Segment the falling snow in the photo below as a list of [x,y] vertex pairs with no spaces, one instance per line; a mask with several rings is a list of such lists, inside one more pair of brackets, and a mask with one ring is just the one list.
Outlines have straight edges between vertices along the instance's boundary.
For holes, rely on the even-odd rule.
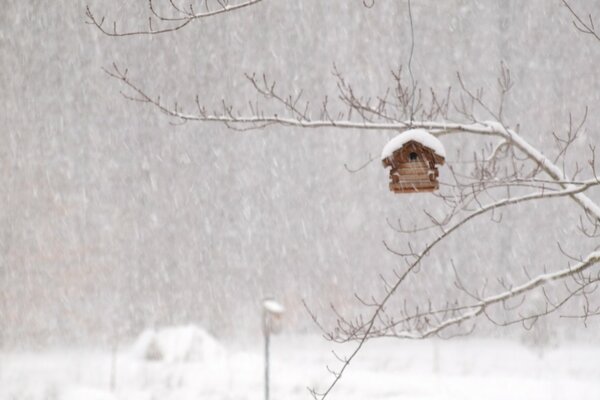
[[[435,221],[444,202],[433,195],[400,196],[389,193],[387,172],[375,161],[408,140],[419,140],[447,160],[440,172],[441,187],[451,180],[450,170],[469,180],[482,176],[478,163],[498,145],[498,138],[456,134],[435,138],[422,129],[405,132],[323,128],[306,130],[271,124],[255,131],[238,131],[217,123],[182,123],[147,105],[124,98],[135,94],[102,71],[116,63],[163,104],[177,104],[185,112],[197,112],[195,97],[210,110],[223,111],[223,101],[248,111],[263,101],[244,74],[267,75],[284,94],[301,95],[311,111],[328,99],[329,118],[346,111],[331,71],[340,71],[353,86],[354,94],[374,106],[399,99],[392,72],[422,85],[424,99],[430,90],[443,94],[460,92],[458,77],[494,103],[502,63],[510,68],[513,85],[501,112],[506,128],[519,134],[543,161],[557,155],[553,133],[563,133],[587,112],[587,119],[567,160],[567,178],[587,179],[577,168],[588,165],[590,146],[600,145],[600,42],[574,29],[571,16],[559,0],[412,2],[414,49],[406,2],[364,2],[306,0],[299,2],[268,0],[231,14],[202,19],[176,32],[158,36],[108,37],[86,22],[85,6],[121,29],[144,29],[149,13],[146,2],[56,0],[50,3],[4,0],[0,14],[0,246],[0,400],[259,398],[263,394],[262,307],[281,314],[282,335],[272,335],[272,398],[310,398],[306,387],[324,387],[332,379],[325,366],[340,364],[330,350],[346,351],[323,339],[313,318],[330,329],[341,314],[353,317],[370,308],[358,300],[384,297],[384,279],[391,279],[405,263],[385,246],[400,248],[408,243],[397,230]],[[528,399],[600,399],[598,317],[583,320],[554,315],[531,326],[499,327],[486,320],[467,338],[412,342],[384,339],[368,343],[333,393],[333,398]],[[517,288],[531,275],[549,276],[572,265],[598,247],[598,238],[585,236],[577,227],[587,217],[565,197],[521,204],[475,221],[437,247],[384,311],[402,311],[405,298],[425,306],[453,301],[455,272],[465,285],[487,290],[489,296],[509,281]],[[600,22],[600,5],[572,0],[576,9]],[[575,296],[561,315],[569,317],[587,307],[584,296]],[[582,202],[593,212],[599,210],[600,190],[591,188]],[[539,292],[524,309],[531,313],[544,311],[545,293]],[[410,236],[411,247],[431,242],[430,230]],[[447,106],[454,110],[462,105],[460,96]],[[479,109],[481,122],[492,118]],[[365,111],[360,123],[375,117]],[[494,121],[489,129],[506,129]],[[270,295],[276,302],[262,303]]]

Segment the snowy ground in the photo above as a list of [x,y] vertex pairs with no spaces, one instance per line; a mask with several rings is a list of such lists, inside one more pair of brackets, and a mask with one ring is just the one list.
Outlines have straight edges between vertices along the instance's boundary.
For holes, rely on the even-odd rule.
[[[541,353],[514,342],[471,339],[462,340],[411,342],[388,340],[372,342],[356,360],[331,397],[335,399],[509,399],[600,399],[600,346],[574,345],[550,348]],[[48,351],[35,353],[15,352],[0,354],[0,400],[116,400],[261,399],[263,395],[263,373],[262,350],[258,342],[254,349],[230,348],[222,352],[210,352],[211,359],[191,361],[143,361],[132,349],[118,353],[116,373],[116,391],[110,391],[111,352],[77,349]],[[306,386],[323,385],[330,379],[324,365],[335,363],[329,345],[316,336],[278,336],[273,338],[271,399],[310,399]]]

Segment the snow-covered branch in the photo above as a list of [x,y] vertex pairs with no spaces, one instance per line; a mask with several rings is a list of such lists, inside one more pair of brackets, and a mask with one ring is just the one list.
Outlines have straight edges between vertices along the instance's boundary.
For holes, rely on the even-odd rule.
[[[437,136],[453,133],[465,133],[498,137],[504,138],[500,145],[507,143],[515,146],[547,174],[564,188],[569,189],[571,184],[566,183],[567,179],[564,172],[547,157],[525,140],[522,135],[496,121],[487,121],[467,123],[456,123],[444,121],[393,120],[388,116],[386,121],[361,120],[324,118],[312,119],[308,111],[299,111],[296,107],[297,99],[292,103],[292,97],[286,98],[274,92],[274,85],[268,85],[265,78],[264,90],[260,88],[254,77],[248,77],[259,92],[269,98],[274,98],[285,105],[288,110],[292,110],[293,116],[286,117],[276,114],[266,115],[257,109],[253,115],[244,115],[234,111],[232,107],[224,104],[222,112],[210,112],[196,99],[197,112],[193,114],[183,112],[177,104],[171,108],[162,103],[160,97],[153,97],[147,93],[127,76],[127,70],[122,70],[113,64],[113,70],[104,70],[112,77],[118,79],[134,92],[134,95],[123,94],[129,99],[151,104],[162,112],[181,121],[211,122],[222,123],[234,129],[262,129],[271,125],[276,125],[311,129],[322,128],[352,129],[386,131],[385,130],[401,131],[411,128],[420,128],[427,129]],[[600,207],[579,190],[574,190],[571,197],[596,221],[600,221]],[[360,104],[354,94],[345,94],[341,97],[356,108],[362,107],[363,111],[368,106]],[[338,73],[338,79],[342,80],[342,94],[351,91]],[[325,105],[320,114],[330,116]],[[497,149],[492,154],[492,158],[498,150]],[[383,112],[380,106],[379,113]]]
[[[528,143],[523,137],[512,130],[506,128],[498,122],[487,122],[486,124],[492,128],[496,132],[500,134],[512,143],[519,149],[538,164],[550,177],[559,182],[566,180],[566,177],[563,171],[549,159],[545,156],[537,149]],[[600,207],[584,194],[578,191],[572,193],[571,197],[595,220],[600,221]],[[561,183],[561,186],[566,189],[573,189],[576,185]]]
[[[566,268],[553,273],[542,274],[529,281],[510,290],[482,299],[476,304],[475,304],[466,307],[473,310],[459,316],[445,320],[419,334],[416,334],[408,332],[395,334],[396,337],[403,338],[419,339],[434,335],[449,327],[460,324],[481,315],[489,307],[529,292],[543,285],[559,280],[579,274],[600,262],[600,252],[596,251],[591,253],[581,262],[571,267]],[[593,281],[598,283],[598,278]]]

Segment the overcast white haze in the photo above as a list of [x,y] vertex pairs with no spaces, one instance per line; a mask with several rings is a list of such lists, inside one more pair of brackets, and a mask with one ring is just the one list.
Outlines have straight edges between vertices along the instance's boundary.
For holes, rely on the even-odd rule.
[[[267,75],[281,94],[303,94],[317,120],[326,95],[335,119],[348,108],[339,104],[339,82],[332,72],[339,71],[359,97],[376,99],[395,83],[391,71],[403,66],[403,81],[410,86],[409,61],[415,84],[442,93],[453,87],[449,115],[432,118],[435,123],[478,123],[495,119],[479,106],[472,121],[455,113],[465,95],[456,76],[496,106],[498,79],[507,68],[513,85],[503,104],[502,123],[551,160],[568,174],[554,189],[540,182],[512,187],[509,196],[524,195],[542,184],[544,194],[593,179],[591,147],[600,145],[600,39],[575,29],[574,16],[561,0],[411,1],[413,31],[406,1],[370,0],[264,0],[245,8],[194,21],[176,32],[111,38],[86,21],[86,5],[111,31],[113,20],[121,30],[148,29],[148,1],[57,0],[52,2],[3,0],[0,9],[0,400],[264,399],[263,318],[275,309],[270,352],[271,399],[312,399],[309,389],[326,390],[343,363],[360,342],[362,330],[341,345],[327,340],[314,319],[332,333],[340,316],[370,318],[389,286],[409,265],[399,253],[408,248],[419,252],[446,228],[441,226],[407,235],[397,228],[436,224],[449,203],[432,193],[394,194],[388,188],[388,171],[381,166],[380,152],[399,131],[329,127],[306,129],[274,123],[254,130],[234,130],[222,123],[183,121],[164,114],[157,107],[123,98],[132,90],[103,71],[116,63],[132,81],[166,105],[197,113],[194,96],[211,112],[221,113],[223,101],[250,116],[258,103],[265,113],[287,113],[255,90],[244,74]],[[600,264],[593,264],[580,275],[556,281],[491,307],[481,314],[421,340],[369,337],[327,397],[340,399],[600,399],[600,290],[594,292]],[[470,303],[588,260],[600,260],[599,218],[568,195],[523,202],[473,219],[444,239],[410,273],[386,303],[374,326],[429,309]],[[438,136],[447,160],[439,169],[442,192],[452,193],[452,173],[487,180],[472,160],[488,157],[499,138],[455,132]],[[591,283],[549,315],[504,326],[498,322],[543,313],[588,278]],[[600,2],[569,0],[574,10],[600,27]],[[437,315],[420,325],[401,325],[384,336],[420,335],[440,322]],[[565,154],[559,154],[553,134],[562,135],[580,123],[587,110],[587,118]],[[508,192],[498,191],[474,201],[451,224],[484,204],[502,199]],[[600,206],[600,190],[593,182],[585,193],[590,202]],[[514,160],[532,167],[524,153],[516,151]],[[173,13],[168,1],[153,0],[156,6]],[[391,122],[377,115],[376,122]]]

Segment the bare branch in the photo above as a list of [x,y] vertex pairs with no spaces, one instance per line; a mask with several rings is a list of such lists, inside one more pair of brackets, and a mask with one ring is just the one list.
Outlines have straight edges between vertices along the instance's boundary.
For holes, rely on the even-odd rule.
[[572,22],[574,27],[580,32],[593,37],[600,42],[600,34],[596,31],[591,13],[587,15],[587,22],[574,10],[566,0],[561,0],[568,10],[574,19]]
[[85,14],[87,18],[86,23],[95,26],[104,34],[108,36],[117,37],[148,35],[156,35],[178,31],[194,21],[227,13],[242,9],[256,4],[264,0],[249,0],[245,2],[233,5],[220,1],[218,2],[219,7],[213,10],[208,9],[208,2],[205,3],[207,8],[206,12],[195,13],[191,3],[188,10],[181,8],[174,3],[173,0],[169,0],[170,7],[180,16],[176,17],[166,17],[156,10],[152,0],[149,0],[149,9],[152,15],[160,22],[169,23],[169,27],[159,28],[154,28],[151,16],[148,20],[148,28],[144,29],[128,31],[117,31],[117,22],[113,22],[111,31],[104,26],[105,16],[97,17],[87,5]]

